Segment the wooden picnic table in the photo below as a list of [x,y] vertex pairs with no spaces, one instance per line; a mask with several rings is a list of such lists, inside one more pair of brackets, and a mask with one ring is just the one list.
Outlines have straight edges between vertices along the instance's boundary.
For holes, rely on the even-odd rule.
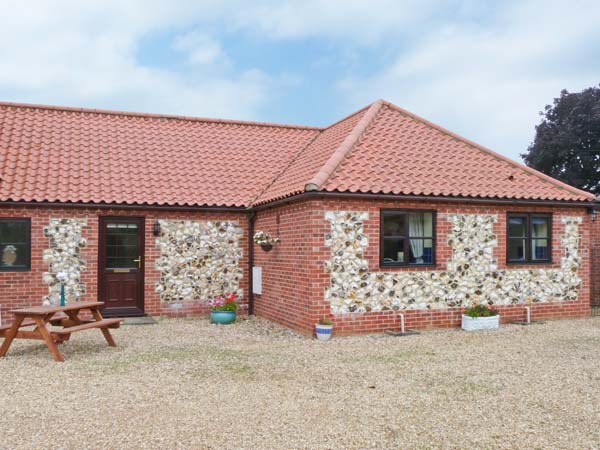
[[[123,319],[103,319],[99,308],[105,303],[101,302],[74,302],[64,306],[41,306],[12,310],[15,319],[11,325],[0,326],[0,337],[5,337],[0,349],[0,358],[5,356],[14,339],[31,339],[44,340],[55,361],[63,362],[64,358],[60,352],[57,345],[69,340],[71,334],[77,332],[95,328],[100,329],[109,346],[115,347],[116,344],[108,328],[118,328]],[[80,311],[90,310],[92,318],[88,319],[79,317]],[[32,326],[36,327],[32,330],[21,330]],[[61,329],[49,328],[50,324]]]

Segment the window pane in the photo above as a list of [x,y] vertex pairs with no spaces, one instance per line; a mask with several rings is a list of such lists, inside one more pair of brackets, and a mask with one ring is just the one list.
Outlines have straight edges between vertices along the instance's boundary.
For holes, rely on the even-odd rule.
[[433,237],[433,214],[428,212],[425,213],[421,212],[417,212],[408,214],[409,230],[409,237]]
[[508,231],[509,237],[527,237],[526,228],[526,219],[523,217],[509,217],[508,222]]
[[383,215],[383,230],[384,236],[405,236],[406,222],[406,214],[402,213],[391,213]]
[[511,261],[525,261],[525,257],[526,239],[519,239],[509,238],[508,241],[508,259]]
[[532,239],[532,260],[549,260],[548,243],[548,239]]
[[406,257],[404,254],[404,239],[391,238],[383,239],[383,263],[406,263]]
[[433,261],[433,239],[411,239],[409,247],[410,252],[409,264],[431,264]]
[[548,218],[542,217],[535,217],[531,219],[532,221],[532,237],[537,238],[548,238]]
[[0,244],[19,243],[28,243],[28,234],[29,226],[28,222],[24,221],[13,221],[10,220],[6,221],[0,221]]
[[9,270],[12,268],[18,269],[19,268],[26,268],[28,264],[28,244],[5,244],[7,245],[0,244],[0,268]]

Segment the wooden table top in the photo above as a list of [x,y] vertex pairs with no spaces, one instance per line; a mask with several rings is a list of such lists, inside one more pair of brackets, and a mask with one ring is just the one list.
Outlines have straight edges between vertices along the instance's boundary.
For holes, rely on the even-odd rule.
[[10,311],[14,314],[21,315],[33,316],[38,315],[45,315],[53,313],[77,310],[82,309],[86,309],[101,306],[105,303],[99,302],[87,301],[89,302],[72,302],[65,306],[39,306],[27,308],[18,309]]

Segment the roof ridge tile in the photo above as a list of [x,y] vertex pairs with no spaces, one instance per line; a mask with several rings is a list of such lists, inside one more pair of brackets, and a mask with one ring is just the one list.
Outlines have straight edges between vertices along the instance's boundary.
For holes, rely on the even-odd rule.
[[[322,189],[328,180],[356,144],[364,132],[376,117],[384,103],[382,99],[371,104],[365,114],[355,126],[316,174],[305,184],[305,191],[312,191]],[[352,117],[353,115],[347,116]]]
[[24,108],[62,112],[109,115],[139,118],[161,119],[187,121],[192,122],[220,123],[230,125],[253,126],[299,129],[318,130],[323,130],[323,127],[305,125],[283,124],[278,123],[229,119],[211,118],[171,114],[148,113],[128,111],[90,108],[61,106],[0,101],[0,107]]

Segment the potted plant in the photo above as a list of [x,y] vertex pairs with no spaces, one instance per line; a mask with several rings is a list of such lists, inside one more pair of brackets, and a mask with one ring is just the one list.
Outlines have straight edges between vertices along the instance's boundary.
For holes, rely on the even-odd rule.
[[332,319],[324,318],[319,320],[318,324],[315,325],[317,339],[323,341],[327,341],[331,338],[333,330],[333,324]]
[[217,324],[229,324],[235,322],[237,314],[236,312],[238,307],[236,300],[237,296],[235,293],[232,293],[225,296],[226,297],[219,296],[208,302],[211,307],[210,318],[211,322]]
[[263,231],[257,231],[254,235],[254,241],[256,244],[261,246],[262,250],[267,252],[271,250],[275,244],[280,243],[280,238],[276,237],[272,237],[267,233]]
[[462,316],[462,329],[467,331],[484,330],[498,329],[500,316],[497,310],[488,307],[487,305],[479,304],[465,310]]

